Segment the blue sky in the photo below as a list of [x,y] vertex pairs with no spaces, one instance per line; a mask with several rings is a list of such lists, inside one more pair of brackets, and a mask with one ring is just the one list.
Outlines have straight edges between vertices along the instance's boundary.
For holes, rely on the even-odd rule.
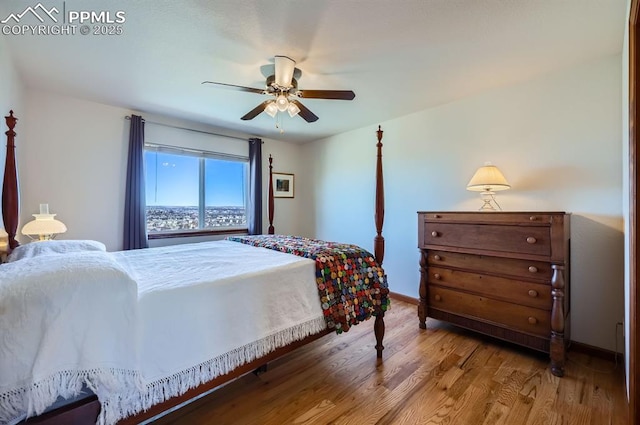
[[[199,159],[195,157],[145,151],[146,183],[146,201],[148,206],[198,206]],[[244,206],[244,188],[246,163],[213,159],[205,159],[205,206]]]

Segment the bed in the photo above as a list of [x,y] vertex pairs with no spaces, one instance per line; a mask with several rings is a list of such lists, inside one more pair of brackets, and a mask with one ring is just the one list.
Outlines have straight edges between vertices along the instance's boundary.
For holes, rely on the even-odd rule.
[[[382,230],[384,215],[384,195],[382,187],[382,130],[378,128],[374,255],[356,246],[274,234],[273,221],[274,209],[272,179],[269,179],[269,236],[232,237],[227,240],[121,252],[107,252],[98,241],[62,241],[40,242],[19,246],[16,240],[18,205],[14,147],[16,119],[11,111],[7,119],[7,150],[2,201],[4,226],[9,236],[10,262],[0,268],[0,423],[13,423],[28,415],[31,423],[82,423],[119,424],[138,423],[252,370],[298,347],[329,333],[348,331],[349,327],[375,316],[376,356],[382,358],[385,311],[388,305],[388,286],[381,265],[384,253]],[[89,388],[92,395],[42,414],[60,399],[71,399]],[[347,280],[354,284],[347,290]]]

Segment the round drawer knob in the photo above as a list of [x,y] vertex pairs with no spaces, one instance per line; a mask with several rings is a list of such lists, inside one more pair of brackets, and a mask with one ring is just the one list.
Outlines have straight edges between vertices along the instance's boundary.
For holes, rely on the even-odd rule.
[[438,214],[434,214],[433,217],[436,218],[440,218],[440,215]]
[[438,237],[439,235],[440,234],[436,231],[432,231],[431,234],[433,237]]
[[441,275],[439,273],[435,273],[434,276],[434,277],[436,280],[440,280],[441,279]]
[[441,296],[439,295],[435,295],[435,297],[434,297],[436,301],[441,301]]
[[537,241],[535,237],[531,237],[531,236],[526,238],[526,242],[530,244],[535,244]]
[[529,317],[528,319],[528,323],[532,325],[533,325],[537,324],[538,320],[534,317]]
[[534,290],[529,290],[528,293],[529,296],[532,297],[536,297],[538,296],[538,292]]
[[537,217],[535,216],[530,216],[529,219],[531,221],[536,221],[537,219]]
[[442,258],[438,255],[435,255],[433,258],[435,259],[433,260],[440,261],[441,259]]
[[533,266],[529,266],[528,269],[529,272],[533,273],[537,273],[538,271],[537,267]]

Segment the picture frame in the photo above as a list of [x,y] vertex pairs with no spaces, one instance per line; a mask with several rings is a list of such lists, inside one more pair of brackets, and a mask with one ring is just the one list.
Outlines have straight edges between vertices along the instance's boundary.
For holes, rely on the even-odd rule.
[[273,180],[274,198],[294,198],[294,174],[288,173],[275,173],[275,171],[272,175]]

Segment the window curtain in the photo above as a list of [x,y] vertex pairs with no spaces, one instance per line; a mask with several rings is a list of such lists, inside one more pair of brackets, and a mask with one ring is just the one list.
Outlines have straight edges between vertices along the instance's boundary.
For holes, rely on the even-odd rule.
[[249,141],[249,202],[247,215],[248,217],[248,231],[249,235],[257,235],[262,234],[262,156],[261,152],[262,144],[262,140],[258,138],[251,138]]
[[131,119],[128,155],[124,226],[124,242],[123,246],[124,250],[147,248],[148,246],[146,223],[145,182],[144,159],[144,121],[141,116],[132,115]]

